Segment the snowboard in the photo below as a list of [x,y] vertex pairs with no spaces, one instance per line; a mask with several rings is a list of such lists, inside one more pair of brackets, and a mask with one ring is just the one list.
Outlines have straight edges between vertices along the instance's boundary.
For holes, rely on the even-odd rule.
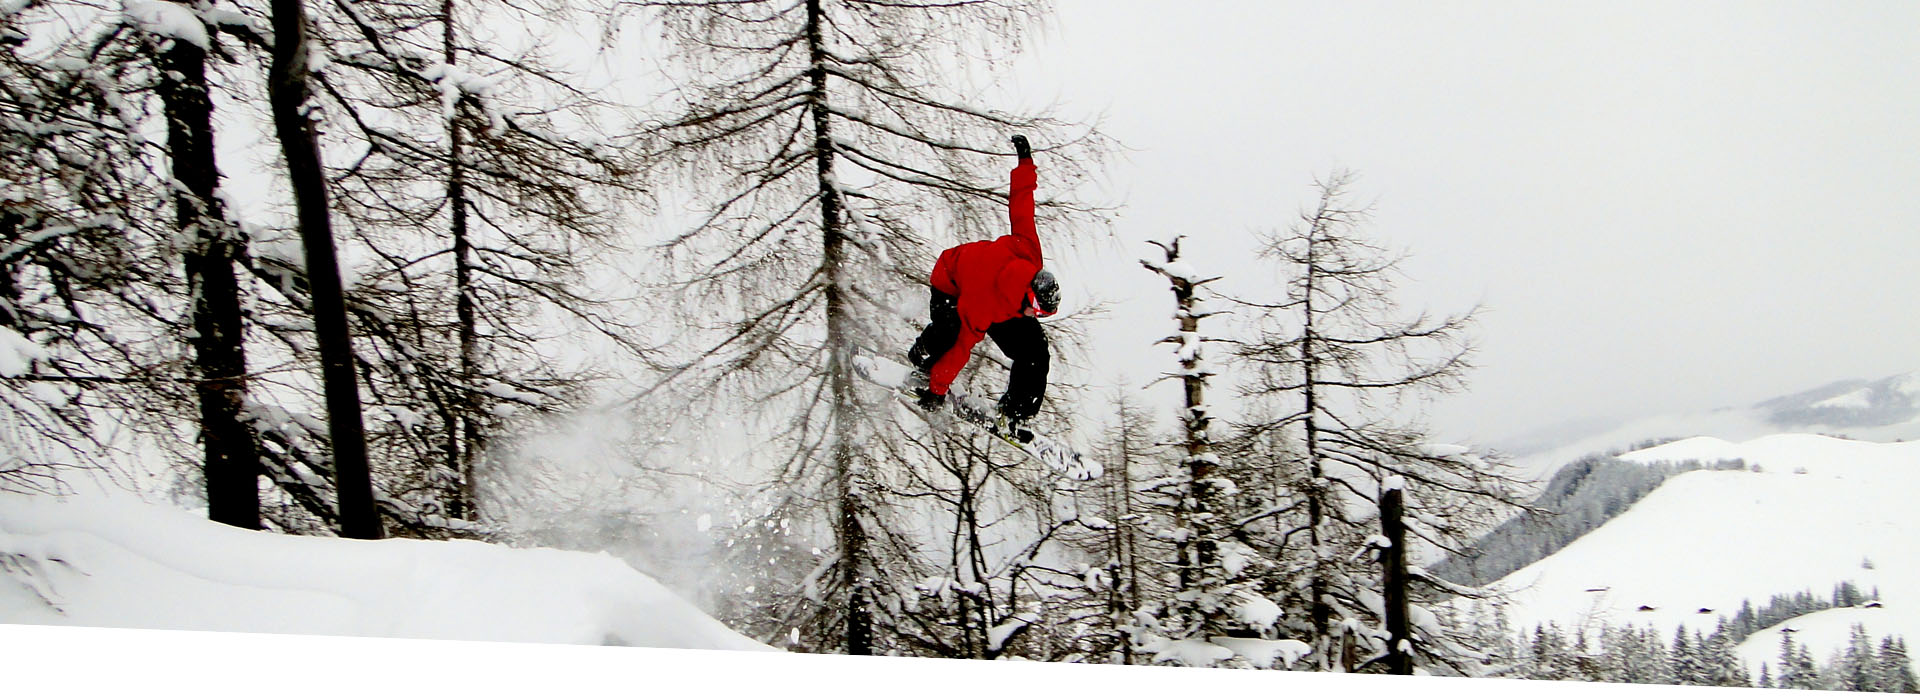
[[[1080,452],[1061,440],[1034,431],[1030,439],[1023,441],[1007,432],[993,403],[967,394],[955,388],[949,388],[945,410],[969,425],[1018,449],[1040,464],[1072,479],[1087,480],[1098,478],[1105,470],[1099,461],[1083,456]],[[927,411],[918,406],[915,390],[925,386],[915,380],[912,369],[906,365],[861,354],[853,359],[854,372],[868,381],[890,389],[907,407],[932,421]]]

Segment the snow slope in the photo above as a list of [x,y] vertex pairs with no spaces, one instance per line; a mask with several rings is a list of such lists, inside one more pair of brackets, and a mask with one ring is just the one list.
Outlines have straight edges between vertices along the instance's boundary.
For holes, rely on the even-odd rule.
[[547,549],[516,549],[477,542],[365,541],[285,536],[226,527],[178,509],[146,504],[128,496],[90,495],[60,499],[0,493],[0,623],[10,623],[579,644],[607,644],[731,650],[771,650],[721,625],[653,580],[611,556]]
[[[1772,595],[1808,591],[1825,598],[1841,581],[1852,581],[1865,590],[1879,589],[1885,608],[1836,610],[1789,621],[1819,660],[1845,641],[1849,625],[1862,622],[1875,640],[1892,633],[1920,640],[1920,552],[1913,535],[1920,532],[1920,510],[1912,506],[1920,482],[1920,443],[1873,443],[1810,435],[1774,435],[1739,443],[1713,438],[1694,438],[1622,455],[1622,459],[1644,462],[1743,459],[1756,471],[1692,471],[1672,478],[1622,514],[1553,555],[1508,576],[1496,585],[1513,593],[1513,620],[1530,628],[1536,622],[1557,621],[1565,627],[1593,623],[1653,625],[1668,633],[1679,624],[1711,631],[1720,615],[1731,616],[1744,599],[1762,607]],[[1761,633],[1739,648],[1753,670],[1777,657],[1778,633]]]

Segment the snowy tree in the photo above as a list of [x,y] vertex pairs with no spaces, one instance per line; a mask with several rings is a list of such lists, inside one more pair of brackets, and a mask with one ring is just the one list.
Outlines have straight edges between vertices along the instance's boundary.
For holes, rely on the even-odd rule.
[[1506,602],[1498,599],[1485,600],[1463,600],[1460,604],[1470,611],[1473,631],[1471,645],[1485,651],[1487,667],[1485,675],[1496,677],[1510,675],[1521,663],[1524,646],[1516,642]]
[[[64,300],[61,325],[92,330],[67,337],[73,351],[47,364],[32,380],[73,386],[61,403],[103,409],[151,438],[154,447],[195,463],[197,474],[181,482],[203,484],[204,495],[181,492],[189,502],[204,499],[216,521],[258,528],[263,514],[258,480],[264,473],[310,510],[332,512],[319,491],[331,491],[331,467],[289,471],[274,447],[286,447],[266,424],[288,415],[262,389],[271,373],[248,369],[249,342],[264,335],[251,279],[257,275],[249,226],[233,217],[216,168],[212,119],[215,67],[242,62],[248,42],[222,42],[231,30],[257,40],[262,31],[231,10],[168,2],[142,2],[113,13],[81,3],[50,3],[29,8],[46,12],[49,20],[35,24],[37,39],[25,55],[9,46],[8,60],[61,66],[60,71],[34,70],[36,96],[22,99],[15,126],[36,131],[43,146],[86,145],[67,156],[36,159],[39,172],[19,178],[22,222],[39,226],[60,208],[80,206],[87,218],[55,227],[70,232],[44,250],[56,256],[60,273],[16,280],[51,291],[26,296]],[[221,81],[244,113],[247,93],[233,84],[259,86],[265,68],[252,63]],[[103,233],[116,234],[111,257],[94,259],[76,244]],[[197,440],[204,451],[191,459],[184,452]],[[59,121],[46,121],[49,110],[66,111]],[[157,267],[166,260],[181,266],[178,272]],[[301,332],[310,336],[314,325],[302,318]],[[165,146],[147,136],[164,132]]]
[[1839,662],[1830,672],[1836,690],[1857,691],[1875,691],[1876,650],[1863,625],[1856,623],[1850,628],[1847,646],[1842,650]]
[[[911,589],[876,559],[877,539],[889,531],[876,487],[888,477],[865,446],[889,429],[875,425],[874,396],[854,378],[852,360],[862,349],[891,355],[912,332],[892,300],[901,289],[923,290],[935,243],[998,236],[1007,135],[1033,134],[1047,191],[1067,191],[1106,146],[1096,131],[1070,137],[1058,123],[975,107],[950,80],[968,75],[984,63],[967,52],[1017,45],[1017,33],[1040,14],[1037,2],[870,2],[863,0],[810,0],[799,2],[688,1],[627,3],[657,11],[662,29],[689,71],[676,98],[685,109],[648,131],[646,159],[672,164],[676,173],[698,183],[695,221],[655,249],[675,269],[675,284],[661,293],[677,295],[684,336],[674,339],[680,356],[655,365],[675,392],[726,414],[743,405],[769,441],[764,453],[781,455],[771,480],[787,492],[775,515],[831,523],[833,576],[823,578],[822,603],[795,624],[841,630],[825,647],[860,654],[878,652],[875,619]],[[1048,246],[1068,241],[1088,210],[1048,199],[1039,203]]]
[[1700,640],[1699,651],[1705,674],[1702,680],[1704,685],[1727,687],[1749,687],[1751,683],[1748,669],[1733,651],[1735,643],[1724,624],[1720,629]]
[[208,55],[215,35],[209,33],[187,4],[152,4],[145,10],[157,13],[155,27],[166,34],[155,40],[157,89],[164,106],[175,215],[182,238],[190,241],[184,256],[191,317],[201,444],[205,452],[204,470],[209,516],[215,521],[246,528],[260,527],[259,442],[243,418],[247,401],[247,365],[239,264],[245,242],[226,216],[217,195],[221,179],[215,156],[212,94],[208,84]]
[[1670,658],[1674,683],[1681,685],[1702,685],[1705,673],[1696,649],[1694,639],[1689,636],[1689,631],[1684,626],[1676,629],[1671,647]]
[[1181,382],[1182,452],[1174,495],[1173,528],[1166,536],[1174,546],[1175,585],[1168,598],[1155,606],[1154,623],[1145,644],[1160,659],[1191,665],[1229,660],[1242,652],[1228,645],[1231,638],[1260,638],[1263,630],[1271,634],[1281,611],[1260,588],[1258,574],[1270,564],[1237,538],[1233,498],[1240,488],[1221,468],[1222,461],[1214,446],[1211,410],[1205,397],[1209,378],[1215,374],[1204,350],[1209,339],[1201,332],[1200,321],[1215,314],[1202,287],[1218,279],[1198,274],[1181,253],[1181,237],[1167,243],[1154,242],[1163,255],[1163,260],[1143,260],[1141,264],[1167,281],[1174,296],[1176,331],[1161,342],[1173,345],[1179,371],[1167,376]]
[[170,300],[183,290],[172,245],[176,227],[160,206],[167,199],[165,181],[155,176],[160,151],[145,135],[154,105],[140,96],[152,82],[151,42],[135,22],[48,3],[11,3],[0,9],[0,347],[0,490],[56,490],[65,468],[105,465],[117,446],[95,441],[93,428],[108,411],[131,410],[169,417],[139,424],[175,438],[174,424],[190,424],[191,392],[174,380],[175,340],[186,333]]
[[[563,316],[630,350],[628,330],[574,290],[579,269],[593,260],[591,237],[612,230],[613,196],[638,189],[617,150],[592,143],[593,128],[574,116],[598,105],[535,56],[453,33],[455,6],[442,3],[424,14],[412,5],[358,2],[311,7],[308,116],[325,122],[316,145],[332,165],[325,179],[343,258],[355,262],[342,289],[362,385],[375,510],[407,534],[423,537],[474,531],[471,503],[475,427],[497,428],[509,415],[565,407],[585,375],[561,361],[552,317]],[[19,101],[29,127],[34,109],[68,109],[97,100],[107,121],[86,116],[56,131],[32,125],[39,141],[86,139],[92,191],[113,183],[117,197],[88,194],[91,223],[62,238],[82,240],[118,230],[121,262],[78,269],[117,274],[119,289],[100,295],[120,316],[87,310],[117,331],[102,350],[81,350],[95,366],[33,379],[72,385],[73,403],[110,403],[182,461],[198,426],[220,426],[222,406],[239,405],[240,433],[229,422],[202,443],[217,458],[246,433],[257,440],[257,468],[202,471],[239,474],[232,479],[187,478],[222,493],[248,493],[261,473],[278,488],[263,512],[269,527],[298,532],[332,529],[337,522],[329,430],[309,417],[324,400],[314,381],[314,296],[300,242],[269,225],[240,219],[205,161],[211,143],[189,114],[214,89],[228,125],[267,119],[261,88],[273,37],[265,6],[139,2],[118,10],[54,1],[29,4],[6,20],[35,31],[32,50],[9,49],[8,60],[64,65],[67,79],[42,67],[19,75],[46,79],[25,87],[53,98]],[[447,231],[453,209],[472,213],[470,287],[458,282]],[[173,342],[229,367],[240,356],[263,371],[181,366]],[[447,206],[453,162],[466,162],[467,206]],[[451,158],[448,132],[457,122],[472,136],[465,159]],[[184,260],[185,272],[138,270],[150,260]],[[473,62],[457,71],[440,59],[450,51]],[[246,272],[230,286],[221,281],[222,266]],[[203,383],[181,375],[186,370],[229,379]],[[165,149],[145,135],[173,129]],[[470,298],[471,323],[461,323],[460,298]],[[181,223],[192,212],[207,225]],[[204,53],[198,72],[189,54]]]
[[1110,632],[1116,637],[1112,654],[1120,664],[1136,663],[1136,642],[1145,641],[1133,614],[1147,601],[1163,599],[1170,592],[1168,563],[1177,560],[1165,543],[1151,537],[1156,517],[1171,514],[1170,502],[1153,492],[1173,482],[1151,416],[1132,396],[1117,392],[1114,398],[1115,415],[1103,461],[1106,467],[1106,518],[1111,526],[1105,552],[1108,561],[1104,565]]
[[1630,625],[1621,627],[1606,626],[1599,632],[1605,671],[1593,680],[1608,682],[1648,684],[1671,683],[1673,678],[1670,660],[1660,639],[1650,630],[1641,630]]
[[1645,663],[1645,683],[1667,685],[1678,684],[1678,680],[1674,673],[1671,652],[1662,640],[1661,632],[1650,623],[1640,634],[1639,648]]
[[1524,677],[1536,680],[1579,680],[1577,657],[1581,650],[1574,648],[1558,625],[1549,623],[1535,628],[1530,644],[1531,658]]
[[1672,656],[1659,631],[1650,625],[1644,629],[1628,628],[1627,645],[1627,673],[1631,682],[1647,684],[1674,684],[1678,682],[1673,669]]
[[[1098,662],[1129,654],[1126,631],[1139,589],[1160,590],[1152,579],[1165,569],[1151,559],[1154,546],[1132,532],[1145,529],[1139,516],[1149,512],[1127,473],[1108,468],[1094,481],[1078,481],[1058,474],[1018,452],[1007,451],[1001,439],[963,430],[922,435],[924,427],[898,424],[899,438],[877,443],[891,478],[877,481],[876,496],[892,526],[875,556],[892,574],[918,582],[904,598],[902,609],[881,618],[889,635],[907,649],[940,656]],[[904,532],[902,525],[932,523],[920,533]],[[1144,454],[1153,446],[1133,443],[1129,449]],[[1124,440],[1145,440],[1138,426]],[[1123,454],[1119,463],[1134,467]]]
[[[1240,343],[1236,352],[1254,371],[1241,388],[1254,401],[1273,407],[1244,426],[1247,433],[1279,433],[1299,445],[1296,487],[1304,522],[1300,589],[1307,592],[1308,633],[1320,668],[1352,667],[1337,654],[1347,628],[1370,627],[1359,639],[1381,654],[1378,574],[1354,569],[1354,540],[1369,542],[1383,484],[1393,478],[1426,496],[1409,525],[1416,546],[1458,551],[1477,528],[1491,523],[1495,515],[1516,505],[1513,481],[1500,466],[1467,449],[1430,444],[1419,427],[1393,409],[1427,392],[1456,390],[1467,368],[1471,347],[1464,336],[1471,314],[1433,320],[1423,315],[1400,321],[1392,295],[1397,261],[1358,235],[1367,213],[1346,203],[1351,176],[1342,172],[1318,183],[1319,203],[1285,234],[1266,237],[1261,253],[1280,264],[1283,295],[1278,301],[1237,300],[1260,315],[1250,338]],[[1432,648],[1421,652],[1446,658]],[[1427,583],[1445,585],[1427,575]]]
[[[557,411],[578,404],[587,373],[552,341],[563,332],[579,332],[569,345],[597,342],[633,354],[643,353],[635,325],[621,320],[583,291],[585,270],[606,263],[617,221],[641,190],[633,160],[600,135],[612,107],[541,51],[559,32],[595,29],[596,14],[487,1],[445,1],[423,7],[408,3],[360,2],[329,5],[316,22],[316,42],[330,57],[319,79],[334,128],[328,139],[329,151],[352,155],[330,170],[330,194],[352,245],[368,260],[348,294],[367,372],[371,447],[390,468],[382,481],[395,496],[457,521],[478,519],[479,458],[510,415]],[[522,37],[472,31],[483,22],[503,22],[522,28]]]
[[[262,453],[257,434],[260,374],[248,369],[243,303],[248,296],[239,272],[248,240],[243,227],[229,217],[215,162],[212,114],[214,68],[235,56],[201,7],[169,2],[133,3],[115,12],[80,2],[11,5],[6,19],[32,40],[6,46],[6,132],[21,137],[8,169],[13,178],[0,228],[27,238],[10,248],[11,319],[51,350],[25,378],[65,428],[110,414],[112,423],[133,427],[158,449],[195,466],[178,491],[188,502],[206,502],[214,519],[243,527],[260,526]],[[81,454],[102,455],[132,444],[99,444]],[[46,421],[39,421],[45,436],[73,435]],[[197,441],[200,454],[186,455]]]
[[1920,683],[1917,683],[1904,639],[1891,635],[1882,639],[1875,662],[1875,689],[1880,692],[1903,693],[1920,693]]
[[1779,670],[1776,679],[1776,687],[1787,689],[1812,690],[1819,689],[1819,680],[1816,666],[1805,645],[1795,645],[1793,638],[1793,630],[1783,630],[1781,637]]

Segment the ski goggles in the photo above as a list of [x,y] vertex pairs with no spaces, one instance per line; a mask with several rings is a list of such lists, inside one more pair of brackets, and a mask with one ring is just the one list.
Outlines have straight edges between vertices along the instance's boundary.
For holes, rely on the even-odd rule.
[[1029,316],[1038,317],[1046,317],[1054,315],[1055,311],[1050,311],[1043,308],[1037,294],[1032,290],[1028,290],[1025,296],[1023,311]]

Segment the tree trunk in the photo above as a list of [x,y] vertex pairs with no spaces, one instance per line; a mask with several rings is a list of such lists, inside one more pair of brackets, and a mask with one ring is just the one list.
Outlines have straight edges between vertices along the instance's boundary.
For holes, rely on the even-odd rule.
[[302,0],[274,0],[272,21],[276,39],[269,79],[269,92],[275,128],[286,161],[305,252],[336,478],[342,537],[377,540],[383,534],[374,502],[357,379],[345,309],[344,295],[331,228],[325,177],[308,112],[310,93],[306,78],[309,46]]
[[[0,268],[0,326],[18,331],[22,330],[23,319],[19,310],[22,293],[19,285],[17,264],[7,264]],[[18,228],[23,222],[23,217],[10,210],[0,209],[0,240],[13,241],[18,239]]]
[[1385,623],[1389,638],[1387,661],[1389,673],[1400,675],[1413,675],[1412,643],[1409,622],[1409,600],[1403,490],[1398,488],[1390,488],[1381,495],[1380,510],[1383,533],[1388,541],[1387,548],[1380,553],[1383,569],[1383,595],[1385,602]]
[[860,520],[864,495],[854,452],[858,406],[849,374],[853,336],[851,310],[844,291],[850,287],[844,252],[845,239],[839,218],[841,203],[833,175],[833,154],[827,98],[827,58],[823,35],[825,20],[819,0],[807,0],[807,40],[810,59],[810,104],[820,201],[827,318],[828,380],[832,397],[834,434],[830,459],[839,489],[840,513],[838,525],[844,582],[847,592],[846,653],[865,656],[873,653],[873,640],[870,581],[863,575],[868,568],[866,535]]
[[[1176,301],[1179,334],[1162,342],[1177,342],[1183,383],[1185,445],[1186,492],[1175,509],[1176,528],[1187,533],[1176,545],[1177,579],[1182,594],[1193,594],[1200,589],[1232,583],[1220,578],[1209,580],[1209,570],[1218,563],[1218,536],[1216,521],[1229,511],[1220,498],[1226,491],[1213,484],[1218,459],[1213,451],[1210,432],[1211,421],[1205,402],[1206,376],[1203,365],[1198,321],[1204,314],[1198,308],[1197,288],[1213,280],[1188,279],[1166,270],[1180,260],[1180,237],[1167,244],[1153,243],[1165,252],[1167,267],[1146,266],[1168,278]],[[1202,638],[1211,634],[1228,633],[1227,622],[1216,618],[1218,613],[1195,613],[1209,616],[1188,621]]]
[[[1131,623],[1131,612],[1139,607],[1137,550],[1134,529],[1131,469],[1133,446],[1128,432],[1132,429],[1123,404],[1121,419],[1120,447],[1117,462],[1118,468],[1117,499],[1113,549],[1114,569],[1111,585],[1112,600],[1110,613],[1116,630]],[[1123,665],[1131,665],[1135,662],[1131,634],[1116,631]]]
[[[1217,543],[1212,533],[1212,520],[1222,513],[1214,507],[1211,479],[1216,460],[1212,453],[1209,434],[1210,419],[1205,408],[1205,381],[1197,373],[1200,363],[1198,344],[1198,319],[1194,313],[1194,281],[1175,279],[1174,286],[1182,339],[1190,339],[1195,345],[1187,356],[1181,358],[1183,377],[1185,444],[1191,507],[1189,526],[1193,528],[1194,543],[1182,571],[1183,589],[1188,581],[1188,571],[1197,576],[1211,566],[1216,558]],[[1177,259],[1178,241],[1167,259],[1171,265]]]
[[212,108],[206,73],[206,49],[178,38],[159,55],[160,89],[167,123],[170,176],[180,185],[173,195],[177,223],[183,235],[193,243],[184,256],[184,270],[191,295],[194,363],[198,378],[196,390],[200,411],[200,432],[204,455],[203,472],[211,520],[247,529],[260,529],[259,446],[251,429],[241,418],[247,388],[244,325],[235,262],[241,249],[240,233],[226,224],[216,192],[219,179],[213,137]]
[[1314,569],[1310,584],[1310,613],[1322,670],[1332,670],[1335,662],[1331,641],[1332,637],[1332,609],[1328,599],[1330,594],[1325,572],[1326,555],[1322,532],[1325,515],[1323,501],[1329,497],[1322,468],[1319,432],[1316,421],[1318,406],[1316,366],[1313,343],[1315,323],[1313,296],[1316,286],[1317,263],[1310,233],[1302,315],[1303,323],[1301,346],[1304,426],[1309,482],[1306,487],[1309,522],[1308,534],[1313,553]]
[[[479,347],[473,284],[473,251],[469,225],[469,206],[463,161],[466,135],[460,125],[457,102],[447,119],[449,154],[447,189],[455,280],[457,330],[460,356],[459,367],[460,392],[454,424],[449,425],[450,465],[458,481],[449,513],[454,519],[471,519],[475,517],[474,471],[482,440],[480,427],[476,418],[480,407],[473,391],[476,381]],[[453,0],[443,2],[444,62],[451,66],[456,62],[454,10]]]

